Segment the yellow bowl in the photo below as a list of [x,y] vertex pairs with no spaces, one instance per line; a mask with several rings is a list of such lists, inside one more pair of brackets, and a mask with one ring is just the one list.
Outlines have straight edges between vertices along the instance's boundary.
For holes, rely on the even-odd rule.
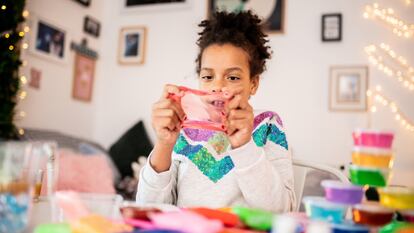
[[376,154],[367,152],[363,152],[355,151],[352,154],[352,163],[359,166],[373,167],[384,168],[391,168],[393,164],[393,156],[390,152],[390,154]]
[[380,203],[385,206],[388,207],[398,209],[414,209],[414,188],[394,187],[385,187],[387,188],[382,188],[378,189],[378,191],[380,195]]

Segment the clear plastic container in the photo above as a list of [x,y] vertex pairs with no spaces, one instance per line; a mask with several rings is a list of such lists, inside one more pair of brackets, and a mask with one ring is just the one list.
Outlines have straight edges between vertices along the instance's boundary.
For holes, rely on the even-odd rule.
[[364,186],[365,185],[376,187],[382,187],[386,186],[389,177],[390,169],[383,169],[368,167],[364,167],[353,165],[351,165],[349,169],[350,176],[352,184]]
[[380,203],[385,206],[388,207],[398,209],[414,209],[414,188],[396,187],[388,187],[384,188],[378,189],[378,191],[380,195]]
[[387,168],[392,168],[394,155],[392,151],[393,150],[383,149],[378,149],[359,147],[354,147],[352,153],[352,163],[355,165],[368,167]]
[[[122,218],[120,212],[120,207],[123,200],[122,196],[115,194],[107,194],[85,193],[77,193],[82,203],[90,213],[100,215],[106,217],[110,219],[119,220]],[[64,214],[64,210],[58,205],[55,195],[51,199],[51,209],[52,221],[57,222],[61,222],[67,220]]]
[[0,233],[7,233],[11,232],[16,233],[22,232],[27,228],[29,220],[32,202],[34,185],[31,178],[31,169],[34,168],[32,165],[35,159],[31,154],[31,144],[26,142],[0,142]]
[[375,202],[368,202],[366,203],[360,204],[353,206],[352,210],[353,220],[355,223],[367,225],[372,226],[382,226],[387,224],[391,222],[393,218],[395,210],[382,206]]
[[339,223],[343,221],[345,214],[347,210],[347,206],[345,205],[330,202],[321,197],[311,196],[305,196],[302,201],[305,206],[306,213],[311,219],[318,220],[323,220],[335,223]]
[[356,129],[352,134],[355,146],[373,147],[387,149],[391,149],[394,137],[394,133],[390,131],[386,131],[370,129]]
[[321,182],[321,184],[325,190],[325,196],[326,200],[337,203],[346,204],[357,204],[361,202],[363,197],[364,192],[362,187],[360,186],[356,186],[351,184],[338,181],[334,180],[325,180]]

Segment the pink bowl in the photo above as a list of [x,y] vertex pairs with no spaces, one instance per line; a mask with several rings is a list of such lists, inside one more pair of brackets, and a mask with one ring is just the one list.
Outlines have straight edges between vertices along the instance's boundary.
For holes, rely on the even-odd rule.
[[391,149],[394,136],[393,132],[389,132],[370,130],[355,130],[352,135],[353,135],[354,145],[357,146],[370,147],[374,147],[386,149]]

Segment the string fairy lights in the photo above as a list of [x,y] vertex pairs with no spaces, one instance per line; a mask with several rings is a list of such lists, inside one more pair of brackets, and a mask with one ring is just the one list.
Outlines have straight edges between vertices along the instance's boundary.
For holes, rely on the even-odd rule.
[[363,14],[364,18],[371,19],[378,19],[387,25],[391,28],[392,28],[393,33],[400,37],[409,38],[413,38],[414,34],[414,25],[404,21],[398,17],[396,16],[395,11],[391,8],[381,8],[378,3],[373,3],[375,4],[365,6],[365,10]]
[[370,112],[372,113],[376,113],[378,109],[378,107],[373,103],[378,103],[385,107],[388,107],[390,111],[394,114],[394,119],[403,127],[407,130],[413,132],[414,132],[414,124],[400,109],[394,101],[382,94],[382,90],[381,86],[378,85],[374,88],[376,89],[368,90],[366,94],[369,99],[370,97],[372,105],[370,107]]
[[381,71],[388,75],[389,77],[393,77],[398,80],[403,87],[411,91],[414,91],[414,68],[408,64],[407,59],[402,56],[399,56],[388,44],[382,43],[378,46],[374,45],[370,45],[365,47],[365,51],[368,56],[368,60]]

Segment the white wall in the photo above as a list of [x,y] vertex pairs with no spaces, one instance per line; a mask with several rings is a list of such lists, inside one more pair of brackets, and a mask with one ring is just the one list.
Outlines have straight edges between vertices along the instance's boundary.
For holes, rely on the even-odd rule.
[[[189,8],[169,11],[163,10],[134,13],[121,13],[119,1],[92,1],[93,4],[102,4],[100,13],[92,6],[89,10],[102,20],[103,28],[101,37],[93,45],[100,46],[100,55],[92,105],[72,101],[70,95],[72,77],[71,64],[63,69],[51,68],[45,74],[44,89],[37,93],[29,93],[29,98],[23,106],[28,113],[28,118],[24,121],[25,125],[47,128],[53,128],[94,139],[109,147],[117,138],[139,119],[143,119],[153,140],[154,135],[150,127],[150,116],[151,104],[158,99],[165,83],[189,83],[184,77],[194,71],[194,60],[197,54],[196,39],[198,30],[197,25],[206,15],[206,2],[194,0]],[[286,31],[284,35],[270,35],[270,43],[275,55],[268,65],[268,71],[264,74],[258,94],[251,101],[256,108],[275,110],[280,113],[288,130],[290,143],[295,156],[315,161],[336,165],[350,162],[352,145],[351,133],[354,128],[367,126],[369,114],[333,112],[328,111],[329,82],[329,66],[334,65],[362,65],[369,64],[363,50],[364,46],[371,44],[388,43],[396,52],[405,57],[414,65],[414,41],[395,37],[388,28],[376,21],[363,19],[362,14],[364,5],[374,3],[370,0],[351,1],[347,0],[316,0],[312,1],[294,0],[287,0]],[[410,168],[414,166],[414,133],[405,131],[393,120],[393,116],[385,109],[380,108],[377,114],[371,116],[373,127],[383,129],[392,129],[396,131],[395,149],[396,153],[394,183],[414,186],[413,173],[409,173]],[[141,66],[120,66],[117,62],[118,33],[122,26],[144,25],[148,28],[146,63]],[[370,87],[381,83],[385,94],[395,100],[406,114],[414,119],[413,93],[404,89],[394,80],[387,77],[370,65]],[[343,41],[338,43],[322,43],[320,38],[321,14],[340,12],[343,16]],[[403,1],[392,1],[380,0],[382,6],[392,7],[401,18],[409,22],[414,22],[414,6],[405,6]],[[54,7],[65,10],[64,5],[75,5],[70,1],[59,1]],[[81,28],[80,23],[67,22],[79,35]],[[46,98],[52,98],[55,104],[52,108]],[[42,1],[32,2],[37,7]],[[45,67],[47,63],[34,63]],[[44,14],[53,14],[47,10]],[[65,74],[61,78],[58,74]]]
[[[31,67],[38,69],[42,72],[41,85],[39,90],[27,87],[25,88],[29,96],[19,105],[19,109],[23,110],[27,113],[27,117],[17,123],[22,126],[27,127],[59,130],[74,135],[80,136],[86,138],[93,138],[94,132],[94,124],[96,116],[97,96],[94,91],[91,103],[76,101],[72,98],[72,90],[74,63],[74,51],[67,50],[68,59],[66,63],[55,62],[35,55],[27,49],[22,56],[22,59],[27,61],[27,66],[22,68],[22,73],[29,77]],[[87,35],[83,32],[83,24],[84,16],[88,15],[102,22],[103,4],[99,1],[92,1],[91,7],[86,8],[74,1],[65,0],[61,1],[35,0],[28,0],[26,6],[30,13],[30,20],[27,24],[33,24],[35,18],[39,18],[68,32],[66,39],[71,42],[72,41],[79,43],[82,38],[87,38],[89,48],[100,51],[101,49],[101,40]],[[102,71],[98,67],[95,71],[96,76],[95,85],[99,85],[102,80]],[[30,42],[30,36],[34,36],[34,32],[32,29],[25,40]],[[31,44],[28,46],[35,46]]]

